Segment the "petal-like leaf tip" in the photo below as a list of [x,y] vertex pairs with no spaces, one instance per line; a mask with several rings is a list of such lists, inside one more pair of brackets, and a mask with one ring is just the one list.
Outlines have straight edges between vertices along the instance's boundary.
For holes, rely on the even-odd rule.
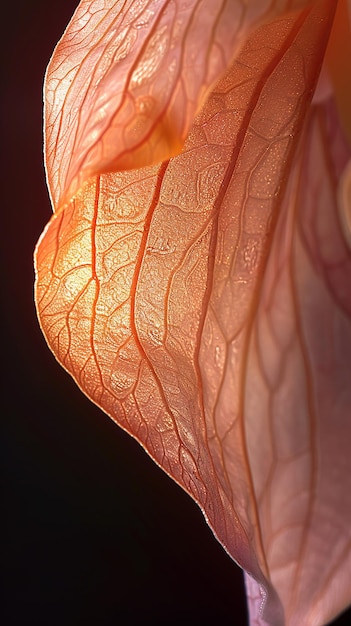
[[278,15],[311,4],[306,0],[283,0],[269,4],[252,2],[207,0],[171,3],[166,0],[119,1],[109,0],[102,8],[100,0],[82,0],[50,62],[45,80],[45,149],[48,180],[54,207],[69,201],[85,181],[98,173],[137,168],[159,163],[179,153],[189,132],[194,119],[214,85],[227,69],[250,31],[261,22],[273,19]]

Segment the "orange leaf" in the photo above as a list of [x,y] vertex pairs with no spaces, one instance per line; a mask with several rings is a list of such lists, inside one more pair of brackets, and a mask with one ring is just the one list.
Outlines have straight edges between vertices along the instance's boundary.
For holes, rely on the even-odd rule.
[[264,623],[258,603],[265,597],[264,619],[271,625],[321,626],[349,604],[351,568],[349,418],[351,402],[351,255],[338,220],[337,184],[350,156],[328,88],[311,105],[333,19],[335,1],[270,3],[269,13],[252,2],[145,2],[80,4],[51,61],[46,81],[46,171],[56,211],[40,240],[36,252],[36,300],[41,326],[52,351],[89,397],[142,444],[155,461],[195,499],[220,542],[249,575],[248,590],[252,624]]

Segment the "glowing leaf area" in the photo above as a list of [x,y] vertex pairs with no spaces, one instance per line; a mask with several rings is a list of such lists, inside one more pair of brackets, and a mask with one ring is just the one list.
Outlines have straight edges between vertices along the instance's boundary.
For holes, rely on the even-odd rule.
[[[340,60],[339,42],[346,18],[346,3],[332,0],[256,2],[202,0],[195,2],[84,0],[78,7],[48,66],[45,87],[45,160],[54,213],[36,248],[36,302],[40,324],[51,350],[87,396],[142,445],[149,454],[200,506],[212,531],[234,560],[245,570],[251,626],[324,626],[350,603],[351,557],[351,467],[350,463],[351,347],[350,147],[345,130],[347,124],[333,86],[343,77],[334,71]],[[338,15],[325,59],[336,7]]]

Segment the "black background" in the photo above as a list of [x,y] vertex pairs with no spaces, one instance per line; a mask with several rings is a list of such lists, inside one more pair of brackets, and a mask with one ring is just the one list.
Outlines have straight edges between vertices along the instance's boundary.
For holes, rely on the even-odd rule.
[[[196,505],[155,465],[135,442],[86,399],[54,359],[47,347],[38,326],[33,303],[33,274],[32,255],[36,241],[51,213],[42,166],[42,84],[45,68],[54,47],[75,9],[76,2],[71,0],[54,3],[43,0],[18,0],[7,4],[6,19],[2,18],[2,44],[1,236],[1,330],[2,394],[1,427],[2,539],[1,558],[2,592],[0,620],[4,626],[156,625],[242,626],[247,624],[242,574],[213,537]],[[350,612],[334,624],[351,624]]]

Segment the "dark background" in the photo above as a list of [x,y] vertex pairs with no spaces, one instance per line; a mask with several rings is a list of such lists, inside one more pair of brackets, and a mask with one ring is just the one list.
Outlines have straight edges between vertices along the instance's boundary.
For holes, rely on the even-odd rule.
[[[170,625],[235,626],[246,625],[245,599],[241,573],[213,537],[196,505],[155,465],[135,442],[86,399],[54,359],[45,343],[38,326],[33,303],[33,251],[36,241],[51,214],[42,165],[42,85],[45,68],[54,47],[74,11],[77,2],[70,0],[54,3],[44,0],[18,0],[7,4],[7,15],[2,20],[2,45],[1,234],[1,329],[3,336],[1,343],[1,450],[2,522],[1,572],[3,597],[0,606],[0,620],[3,625],[44,626]],[[334,624],[351,624],[350,612]]]

